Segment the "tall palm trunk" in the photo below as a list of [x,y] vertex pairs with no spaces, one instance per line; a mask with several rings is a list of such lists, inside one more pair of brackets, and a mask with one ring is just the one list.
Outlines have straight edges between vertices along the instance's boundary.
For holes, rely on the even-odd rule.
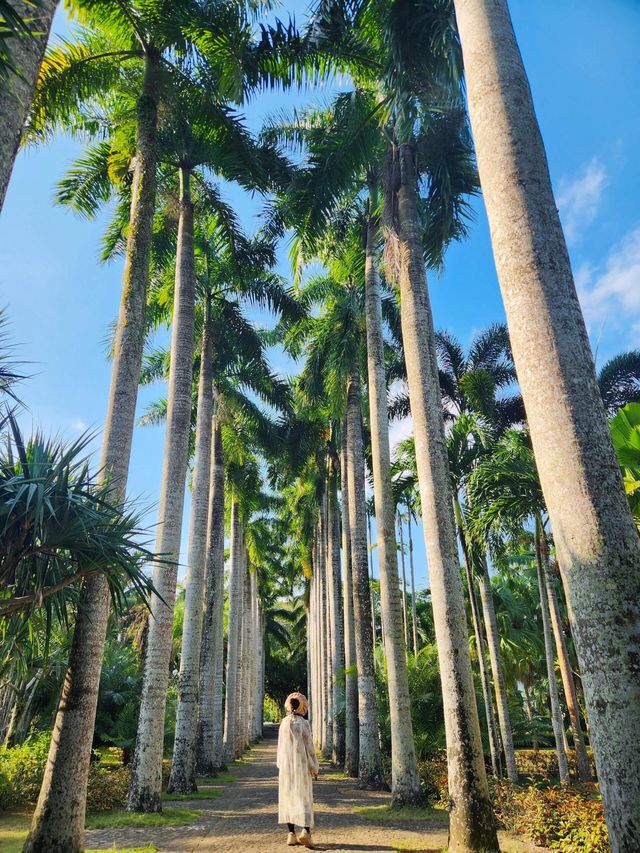
[[501,774],[501,748],[494,714],[492,693],[487,670],[484,640],[472,569],[471,560],[460,502],[457,495],[454,495],[454,509],[462,553],[471,610],[477,653],[479,670],[484,702],[488,737],[493,774],[497,777]]
[[516,369],[526,409],[539,474],[565,583],[572,628],[582,677],[593,747],[612,849],[617,853],[640,849],[640,684],[637,661],[640,657],[640,543],[629,509],[596,380],[593,361],[551,185],[546,156],[527,79],[505,0],[454,0],[465,62],[471,122],[476,144],[479,172],[490,225],[495,261],[503,297]]
[[244,702],[246,698],[246,683],[244,677],[244,673],[246,666],[245,656],[246,652],[246,622],[245,618],[246,600],[246,592],[249,567],[245,536],[243,527],[243,546],[241,556],[241,568],[242,574],[240,585],[238,663],[234,675],[236,684],[235,729],[234,754],[236,758],[240,757],[244,749],[243,734],[243,726]]
[[157,594],[152,598],[137,738],[127,806],[130,811],[157,812],[162,810],[161,793],[165,711],[172,641],[172,627],[183,512],[192,403],[195,293],[195,266],[193,236],[193,207],[190,194],[190,173],[183,166],[180,170],[180,214],[178,235],[166,433],[156,552],[163,556],[155,561],[153,579]]
[[340,529],[335,482],[330,481],[328,530],[329,536],[329,556],[328,567],[330,574],[333,623],[332,628],[333,686],[333,746],[332,761],[339,766],[343,766],[345,755],[345,723],[344,714],[345,690],[343,684],[345,665],[344,623],[340,572]]
[[323,564],[322,569],[323,611],[323,631],[324,679],[325,710],[323,718],[323,756],[330,761],[333,751],[333,675],[332,656],[333,640],[332,636],[331,587],[329,555],[328,550],[328,494],[327,481],[325,477],[325,489],[321,505],[321,515],[320,534],[322,541]]
[[[376,606],[375,601],[374,576],[374,569],[373,550],[374,546],[372,536],[371,516],[367,511],[367,537],[369,568],[369,580],[371,604],[372,632],[374,647],[375,648],[377,641]],[[383,633],[381,629],[381,634]]]
[[185,580],[185,602],[175,735],[172,764],[168,788],[169,792],[188,793],[195,791],[198,692],[203,620],[203,607],[207,543],[207,522],[209,510],[212,426],[213,408],[213,359],[209,300],[206,301],[202,336],[197,410],[195,454],[190,523],[187,574]]
[[358,775],[359,755],[358,688],[355,670],[356,665],[355,628],[353,601],[353,577],[351,553],[351,542],[347,464],[347,430],[346,419],[342,427],[341,460],[342,545],[343,567],[344,632],[345,644],[345,773],[354,779]]
[[414,657],[418,652],[417,615],[416,604],[415,576],[414,567],[414,556],[412,532],[411,526],[412,516],[409,512],[407,528],[408,538],[409,556],[410,572],[411,598],[412,622],[412,629],[413,651]]
[[236,497],[232,494],[231,505],[230,539],[231,546],[228,600],[228,625],[226,686],[224,724],[224,754],[226,762],[232,762],[234,758],[236,708],[238,700],[236,675],[239,663],[240,629],[240,616],[243,570],[243,535],[240,511]]
[[[394,805],[417,804],[422,798],[414,746],[411,716],[408,710],[410,706],[406,656],[406,601],[400,599],[398,587],[397,556],[394,526],[394,506],[391,485],[391,465],[388,423],[387,390],[385,370],[380,283],[376,261],[378,234],[377,221],[370,217],[368,224],[365,266],[365,305],[367,336],[367,358],[371,436],[381,607],[383,619],[391,724],[392,758],[392,792]],[[404,615],[404,643],[403,638],[403,622],[401,607]]]
[[58,4],[58,0],[38,0],[37,4],[23,2],[23,0],[10,0],[10,5],[15,11],[28,25],[32,35],[28,36],[22,34],[10,40],[10,53],[13,64],[19,73],[9,72],[9,77],[0,84],[0,211],[2,210],[8,186],[21,141],[23,131],[31,106],[54,15]]
[[362,425],[360,380],[358,367],[354,365],[347,389],[347,458],[349,513],[353,580],[353,599],[356,654],[358,674],[359,722],[359,787],[371,790],[386,790],[387,786],[383,775],[378,730],[372,630],[368,571],[364,471],[364,453]]
[[486,566],[481,566],[478,575],[478,582],[492,670],[500,730],[508,780],[514,783],[518,782],[518,777],[510,718],[508,709],[504,670],[502,658],[493,597],[490,580]]
[[580,722],[579,708],[574,677],[569,656],[566,639],[562,623],[557,595],[549,559],[546,538],[543,543],[543,564],[550,611],[551,622],[557,651],[565,698],[571,725],[578,773],[579,777],[582,781],[590,781],[592,777],[590,763]]
[[409,645],[408,616],[406,593],[406,570],[404,544],[403,525],[401,516],[398,512],[398,526],[400,545],[401,571],[402,587],[401,595],[402,599],[402,611],[405,647],[408,651]]
[[223,743],[224,633],[223,615],[224,611],[224,470],[220,414],[220,402],[213,418],[209,508],[207,526],[206,584],[200,673],[197,754],[197,772],[202,775],[213,775],[225,767]]
[[545,536],[541,521],[536,517],[535,526],[535,537],[537,576],[540,599],[547,672],[549,687],[549,697],[551,709],[551,717],[554,734],[560,779],[564,783],[569,783],[569,771],[563,736],[563,723],[555,672],[553,642],[547,593],[544,576],[544,563],[542,539]]
[[451,803],[449,849],[454,853],[458,851],[495,851],[499,849],[494,818],[489,799],[469,650],[466,617],[456,541],[456,532],[436,357],[433,322],[426,280],[416,198],[417,177],[414,153],[410,145],[402,145],[399,150],[398,221],[399,227],[401,320],[416,448],[417,463],[443,698],[448,757],[449,794]]
[[[103,654],[109,611],[109,592],[106,580],[99,574],[86,579],[82,586],[63,690],[57,713],[44,777],[30,832],[24,849],[30,853],[74,853],[83,849],[87,783]],[[146,57],[142,94],[138,101],[136,155],[121,302],[116,335],[110,394],[101,459],[102,476],[109,478],[116,500],[125,497],[145,332],[145,315],[156,191],[158,65],[154,59]]]

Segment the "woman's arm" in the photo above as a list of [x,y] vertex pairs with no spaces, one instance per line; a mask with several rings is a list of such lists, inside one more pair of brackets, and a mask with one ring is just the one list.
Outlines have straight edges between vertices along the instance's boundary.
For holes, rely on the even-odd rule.
[[303,730],[303,737],[308,759],[310,773],[317,778],[319,770],[319,763],[316,755],[309,723],[303,719],[302,722],[304,723]]

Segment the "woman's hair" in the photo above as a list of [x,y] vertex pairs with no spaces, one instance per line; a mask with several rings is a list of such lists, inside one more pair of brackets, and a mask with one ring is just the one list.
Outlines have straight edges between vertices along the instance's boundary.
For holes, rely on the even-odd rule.
[[296,698],[292,698],[289,700],[289,704],[292,712],[296,711],[299,707],[300,703],[298,699]]

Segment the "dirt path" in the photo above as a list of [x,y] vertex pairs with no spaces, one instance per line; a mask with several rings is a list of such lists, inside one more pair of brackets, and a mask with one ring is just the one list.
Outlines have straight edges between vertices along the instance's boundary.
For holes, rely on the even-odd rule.
[[[86,832],[86,848],[132,847],[153,844],[166,853],[248,853],[284,853],[287,828],[277,826],[277,771],[275,767],[276,731],[267,729],[265,740],[252,749],[246,760],[230,769],[236,781],[225,784],[223,794],[218,799],[187,801],[172,804],[202,810],[202,815],[189,827],[173,827],[95,830]],[[315,786],[315,808],[316,826],[314,838],[317,850],[369,853],[392,853],[399,850],[426,853],[440,853],[447,845],[447,821],[444,812],[441,820],[413,822],[372,822],[353,812],[354,808],[386,805],[390,795],[356,790],[353,780],[341,779],[327,766],[322,768],[321,779]],[[505,853],[532,853],[543,849],[501,833],[501,845]]]

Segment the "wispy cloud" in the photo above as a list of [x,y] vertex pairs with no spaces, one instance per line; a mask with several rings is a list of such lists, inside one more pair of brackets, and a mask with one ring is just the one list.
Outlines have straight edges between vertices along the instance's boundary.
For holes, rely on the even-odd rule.
[[79,432],[86,432],[88,429],[88,424],[84,423],[86,422],[80,418],[73,418],[70,422],[70,426],[72,430]]
[[603,191],[608,181],[606,170],[598,158],[594,157],[582,170],[578,176],[572,179],[564,178],[560,180],[556,198],[566,237],[569,242],[575,242],[580,239],[585,229],[593,222],[597,215]]
[[636,345],[640,328],[640,225],[627,234],[611,251],[603,264],[599,266],[584,265],[577,270],[575,280],[588,327],[595,332],[606,326],[608,332],[631,329],[630,344]]

